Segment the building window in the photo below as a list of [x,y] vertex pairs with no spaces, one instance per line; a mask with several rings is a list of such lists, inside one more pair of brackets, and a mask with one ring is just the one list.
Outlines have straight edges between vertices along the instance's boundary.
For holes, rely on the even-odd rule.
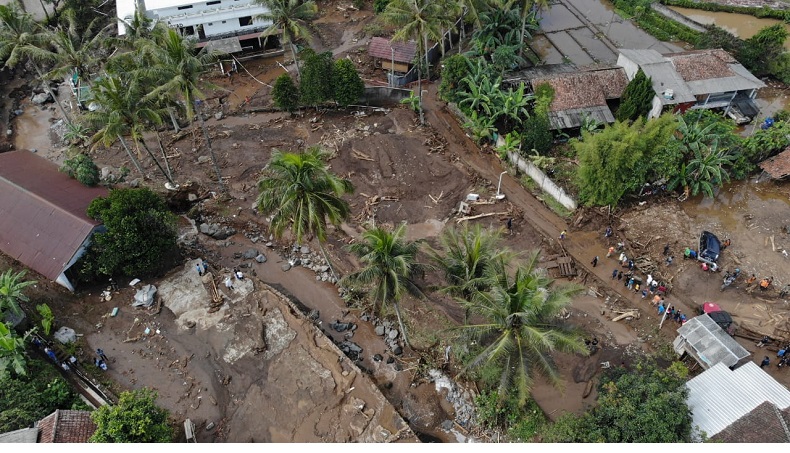
[[252,25],[252,16],[247,16],[243,17],[240,17],[239,20],[239,25],[242,26],[247,26]]
[[224,24],[227,22],[224,20],[220,23]]
[[206,4],[209,6],[219,4],[221,3],[221,0],[216,0],[214,1],[208,1]]
[[208,23],[207,26],[211,26],[214,24],[212,23]]
[[180,6],[179,5],[178,10],[184,10],[193,8],[193,5],[187,5],[185,6]]

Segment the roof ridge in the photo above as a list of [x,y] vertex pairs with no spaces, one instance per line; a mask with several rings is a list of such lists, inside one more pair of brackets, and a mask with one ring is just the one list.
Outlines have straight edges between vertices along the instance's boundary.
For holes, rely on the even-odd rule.
[[772,403],[770,403],[784,431],[786,439],[790,442],[790,428],[789,430],[785,420],[781,413],[776,404]]

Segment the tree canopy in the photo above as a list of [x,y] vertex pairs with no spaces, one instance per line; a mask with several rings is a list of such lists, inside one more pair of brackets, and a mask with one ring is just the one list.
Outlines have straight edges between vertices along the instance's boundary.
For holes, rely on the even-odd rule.
[[361,79],[353,62],[348,59],[343,58],[334,62],[334,86],[333,88],[335,101],[342,106],[347,107],[352,104],[357,103],[364,93],[364,83]]
[[652,100],[656,95],[652,87],[652,81],[640,68],[633,79],[627,85],[623,93],[620,106],[617,111],[616,119],[620,121],[625,121],[629,120],[634,121],[641,117],[645,118],[650,111]]
[[298,87],[288,73],[282,73],[275,81],[272,92],[273,101],[278,108],[293,113],[299,106],[300,96],[300,92]]
[[169,412],[155,405],[156,393],[148,389],[144,389],[121,393],[117,404],[102,406],[90,415],[97,426],[97,429],[91,438],[89,442],[100,443],[162,443],[173,442],[173,429],[168,423]]
[[581,416],[570,414],[562,417],[544,433],[543,441],[583,443],[599,442],[616,443],[674,443],[691,441],[692,427],[691,412],[687,404],[688,390],[685,385],[688,371],[682,363],[676,362],[666,370],[658,368],[655,364],[646,361],[637,364],[631,369],[620,367],[610,369],[603,376],[599,384],[598,405]]
[[111,276],[116,275],[139,276],[151,275],[163,269],[166,264],[164,257],[173,256],[177,251],[176,240],[175,217],[170,213],[161,197],[148,189],[113,189],[107,197],[97,198],[89,205],[87,215],[103,224],[107,231],[99,232],[93,236],[93,241],[85,257],[83,267],[85,277],[94,277],[100,274]]

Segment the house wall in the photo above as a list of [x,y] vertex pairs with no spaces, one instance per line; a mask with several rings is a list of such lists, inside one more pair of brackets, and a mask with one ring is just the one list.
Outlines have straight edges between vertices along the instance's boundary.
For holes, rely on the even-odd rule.
[[86,252],[91,242],[92,236],[97,232],[106,231],[106,228],[102,224],[94,228],[91,232],[84,240],[78,249],[69,261],[64,267],[62,273],[56,278],[55,282],[68,289],[69,291],[74,292],[75,288],[66,275],[66,273]]
[[[254,3],[250,0],[211,0],[209,1],[199,1],[178,7],[156,8],[156,2],[146,2],[146,16],[163,21],[173,28],[187,27],[191,26],[195,28],[195,35],[198,35],[197,26],[202,25],[206,38],[231,34],[241,34],[247,32],[253,32],[272,23],[253,19],[256,15],[263,14],[269,10],[265,7]],[[243,26],[241,20],[250,21]]]
[[652,106],[648,116],[649,119],[656,118],[660,116],[663,110],[663,105],[659,97],[655,96],[652,101]]
[[620,54],[617,61],[617,65],[623,68],[629,81],[634,78],[639,69],[638,65],[626,57],[624,55]]

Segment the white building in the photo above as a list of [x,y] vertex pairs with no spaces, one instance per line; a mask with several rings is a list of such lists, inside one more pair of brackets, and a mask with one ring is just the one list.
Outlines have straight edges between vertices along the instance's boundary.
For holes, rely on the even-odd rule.
[[122,20],[131,20],[137,7],[143,10],[148,18],[166,23],[186,36],[194,36],[199,41],[204,41],[231,38],[237,42],[250,39],[257,39],[261,32],[272,23],[254,19],[258,15],[267,12],[267,8],[250,0],[206,0],[202,1],[188,0],[115,0],[118,19],[118,33],[120,37],[126,33],[126,27]]

